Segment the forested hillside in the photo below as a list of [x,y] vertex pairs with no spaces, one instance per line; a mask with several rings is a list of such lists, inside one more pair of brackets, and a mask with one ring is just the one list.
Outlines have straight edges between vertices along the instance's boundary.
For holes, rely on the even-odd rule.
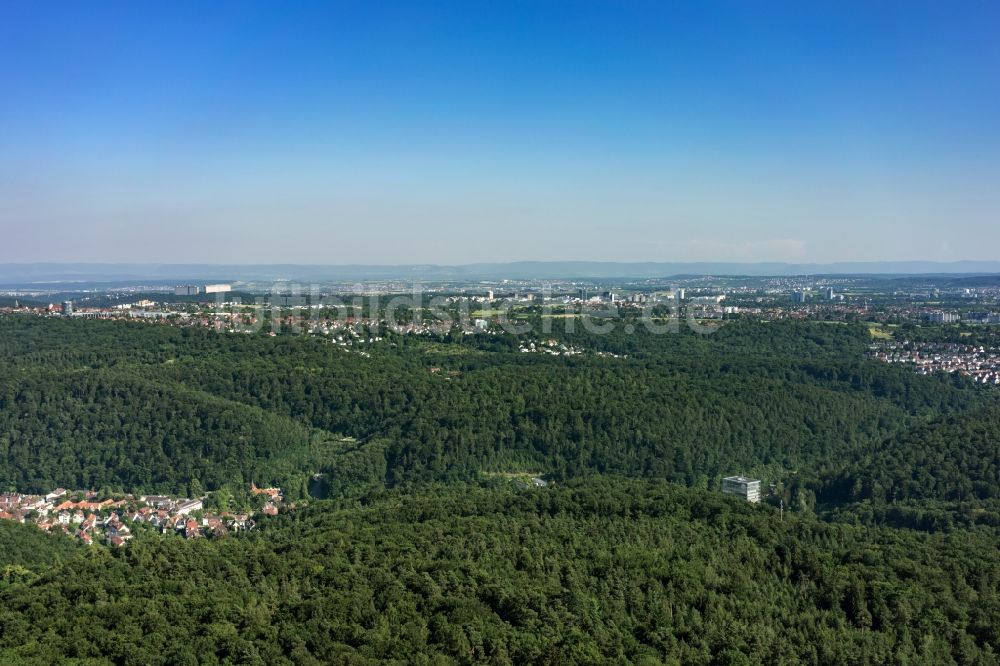
[[[710,336],[634,334],[628,344],[645,344],[644,351],[630,358],[541,356],[489,350],[491,337],[471,336],[437,343],[386,333],[387,342],[365,355],[344,351],[322,339],[302,336],[238,336],[171,327],[99,322],[9,318],[2,321],[2,361],[9,369],[0,383],[0,482],[33,488],[47,484],[112,485],[128,489],[179,489],[194,481],[208,489],[257,476],[298,489],[310,474],[323,471],[334,488],[371,483],[476,479],[480,473],[533,469],[557,479],[606,472],[661,478],[692,486],[715,487],[722,476],[743,471],[794,490],[809,488],[801,502],[852,467],[863,475],[874,451],[894,451],[892,442],[946,412],[976,409],[992,414],[997,397],[952,377],[918,377],[899,368],[863,361],[864,327],[796,323],[736,324]],[[567,333],[557,326],[551,334],[593,349],[625,336]],[[312,444],[346,437],[357,442],[338,446]],[[944,487],[923,492],[943,498],[950,495]],[[874,473],[861,484],[874,488]],[[990,479],[966,479],[970,486]]]
[[930,423],[917,426],[889,439],[871,451],[864,454],[848,474],[853,498],[884,500],[942,499],[951,500],[984,500],[1000,498],[1000,409],[989,407],[940,417]]
[[972,532],[960,537],[827,524],[740,503],[713,494],[664,484],[607,477],[524,491],[452,485],[350,496],[271,520],[250,537],[217,541],[146,538],[115,552],[99,550],[61,563],[39,578],[0,589],[0,662],[12,664],[68,663],[75,660],[129,664],[522,663],[750,664],[767,663],[882,664],[994,664],[1000,633],[1000,565],[993,536]]
[[[389,663],[996,664],[1000,622],[999,392],[950,375],[925,376],[863,359],[869,332],[862,326],[790,322],[727,325],[714,335],[593,334],[554,326],[550,336],[582,351],[570,357],[521,352],[530,335],[416,337],[378,330],[381,341],[360,353],[314,335],[236,335],[160,325],[0,317],[0,487],[27,492],[66,487],[196,495],[221,488],[245,496],[249,482],[280,485],[300,506],[237,537],[193,540],[143,530],[124,548],[84,547],[23,525],[0,525],[0,664]],[[748,473],[764,480],[761,506],[746,505],[718,493],[720,476]],[[556,485],[524,488],[510,479],[531,473]]]
[[55,487],[128,489],[143,492],[171,492],[200,494],[200,489],[253,479],[266,484],[307,470],[312,434],[308,428],[281,416],[176,384],[146,380],[120,369],[73,370],[62,372],[43,371],[0,378],[0,477],[6,485],[24,492],[45,492]]

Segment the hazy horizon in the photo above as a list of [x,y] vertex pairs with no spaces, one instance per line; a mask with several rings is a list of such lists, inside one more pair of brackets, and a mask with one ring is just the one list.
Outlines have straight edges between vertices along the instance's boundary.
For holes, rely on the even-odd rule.
[[971,262],[847,262],[824,264],[797,264],[777,262],[740,263],[712,262],[533,262],[529,261],[449,265],[422,264],[404,265],[226,264],[71,264],[49,263],[13,264],[0,262],[0,285],[8,288],[80,283],[92,285],[139,284],[177,285],[204,282],[305,282],[383,280],[473,282],[477,281],[595,279],[658,279],[700,275],[761,277],[770,276],[867,276],[887,278],[911,276],[1000,276],[1000,261]]
[[6,131],[0,147],[0,262],[438,265],[518,261],[791,262],[992,260],[1000,246],[1000,131],[1000,46],[994,36],[1000,6],[986,2],[963,3],[960,11],[940,3],[732,3],[465,3],[353,5],[226,3],[149,6],[121,3],[59,8],[22,4],[8,6],[0,32],[0,124]]

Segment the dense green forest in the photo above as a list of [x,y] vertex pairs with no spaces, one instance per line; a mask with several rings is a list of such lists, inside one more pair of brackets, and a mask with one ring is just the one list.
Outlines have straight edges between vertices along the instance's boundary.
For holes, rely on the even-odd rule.
[[[828,486],[850,460],[857,464],[886,441],[929,423],[941,413],[995,406],[995,393],[964,385],[960,377],[916,377],[902,368],[864,362],[864,327],[798,323],[726,326],[715,335],[599,335],[553,330],[552,335],[589,348],[614,346],[618,337],[647,350],[628,359],[594,356],[556,357],[483,350],[498,341],[476,336],[440,344],[398,335],[366,355],[348,352],[320,339],[302,336],[237,336],[163,326],[14,318],[3,321],[2,356],[8,369],[0,385],[0,481],[30,490],[52,485],[113,485],[131,489],[164,490],[185,487],[195,476],[206,489],[253,477],[299,489],[305,476],[323,471],[335,489],[368,483],[475,479],[483,471],[537,470],[555,479],[607,472],[667,479],[692,486],[715,487],[722,476],[744,472],[812,494],[835,494]],[[949,467],[950,485],[992,481],[964,478],[965,471]]]
[[254,478],[266,483],[275,478],[286,478],[305,468],[312,439],[309,429],[291,420],[260,409],[208,395],[191,388],[143,379],[121,369],[59,372],[41,372],[13,381],[10,376],[0,381],[0,476],[8,486],[22,490],[41,490],[59,487],[174,491],[183,494],[193,485],[215,488],[235,480],[239,484]]
[[850,468],[851,493],[857,497],[885,500],[932,499],[967,500],[1000,498],[1000,409],[989,407],[943,416],[930,423],[912,428],[886,441],[866,454],[860,456],[859,463]]
[[347,496],[273,519],[247,538],[186,542],[178,538],[148,537],[118,551],[93,550],[0,590],[0,659],[5,663],[98,663],[103,659],[122,664],[519,663],[755,664],[760,663],[994,664],[1000,624],[1000,568],[994,535],[974,530],[959,536],[824,523],[739,503],[714,494],[657,482],[597,477],[520,492],[508,486],[435,485]]
[[[1000,621],[1000,392],[953,375],[919,376],[902,367],[864,360],[870,334],[862,324],[732,322],[714,334],[627,332],[621,320],[605,335],[557,319],[543,335],[400,335],[380,328],[381,342],[360,350],[337,346],[321,336],[230,334],[161,325],[16,316],[0,318],[0,490],[47,491],[56,486],[181,494],[275,483],[309,506],[270,519],[249,535],[197,542],[146,533],[121,550],[87,549],[30,527],[0,523],[0,663],[600,663],[751,663],[996,664]],[[764,480],[763,505],[747,506],[718,493],[720,478],[740,472]],[[584,351],[572,356],[520,353],[518,347],[544,336]],[[529,472],[557,482],[552,488],[519,489],[503,475]]]

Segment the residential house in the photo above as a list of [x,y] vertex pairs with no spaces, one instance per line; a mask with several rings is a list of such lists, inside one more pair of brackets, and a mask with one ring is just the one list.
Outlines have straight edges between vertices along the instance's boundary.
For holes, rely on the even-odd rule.
[[192,518],[184,522],[184,534],[185,538],[192,539],[202,536],[200,527],[197,521]]
[[185,516],[193,512],[198,511],[203,509],[203,502],[200,498],[198,499],[184,500],[177,505],[175,511],[177,515]]
[[141,496],[140,501],[155,509],[171,509],[174,505],[174,501],[172,498],[164,496]]

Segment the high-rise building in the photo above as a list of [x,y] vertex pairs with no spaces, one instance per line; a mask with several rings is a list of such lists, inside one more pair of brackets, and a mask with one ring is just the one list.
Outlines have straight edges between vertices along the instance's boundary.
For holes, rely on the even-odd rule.
[[196,295],[200,293],[200,287],[193,285],[182,285],[175,288],[174,294],[179,296]]
[[760,501],[760,481],[740,476],[725,477],[722,482],[722,490],[723,494],[734,495],[740,497],[748,502],[757,503]]
[[72,300],[62,301],[62,312],[63,316],[72,316],[74,309],[74,305]]
[[828,287],[826,291],[828,301],[829,300],[834,300],[835,298],[835,293],[833,287]]
[[798,291],[794,293],[793,298],[794,302],[799,303],[803,303],[807,302],[808,296],[807,291]]

